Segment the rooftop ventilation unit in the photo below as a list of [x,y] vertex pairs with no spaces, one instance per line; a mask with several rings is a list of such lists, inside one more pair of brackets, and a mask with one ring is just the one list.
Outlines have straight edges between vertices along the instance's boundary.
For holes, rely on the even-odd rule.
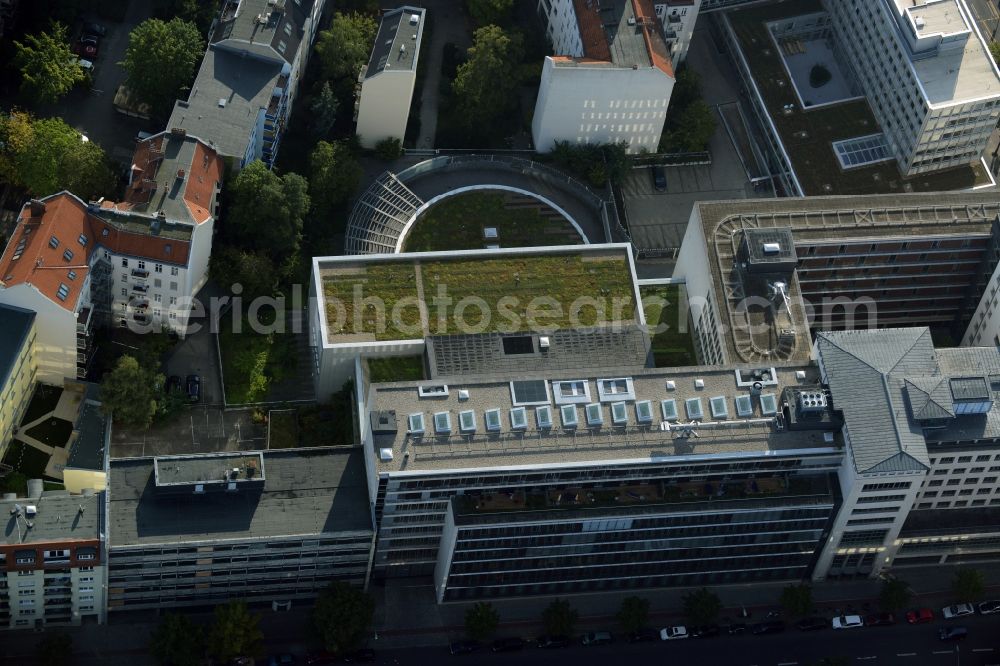
[[25,515],[29,518],[33,517],[37,515],[37,506],[29,504],[25,506]]
[[764,242],[762,248],[762,249],[765,254],[776,254],[781,252],[781,247],[780,243],[774,242]]
[[459,401],[467,401],[470,397],[470,392],[466,389],[460,389],[458,395]]
[[705,384],[703,379],[695,379],[694,384],[695,388],[700,390],[704,388]]
[[666,383],[666,389],[672,391],[676,389],[676,385],[675,381],[669,379]]
[[920,16],[914,16],[914,23],[918,31],[919,30],[923,30],[926,24],[924,18]]
[[549,336],[539,336],[539,347],[541,350],[545,350],[549,349],[551,342]]
[[804,391],[799,393],[798,397],[799,407],[802,412],[809,413],[822,412],[827,406],[827,399],[825,393],[821,391]]
[[410,25],[414,26],[418,25],[420,18],[421,17],[417,14],[411,14],[409,19]]

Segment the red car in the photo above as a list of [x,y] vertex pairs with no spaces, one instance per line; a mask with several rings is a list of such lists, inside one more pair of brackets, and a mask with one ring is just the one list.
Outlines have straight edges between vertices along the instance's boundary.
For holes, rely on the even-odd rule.
[[92,60],[97,56],[98,50],[98,42],[97,38],[91,35],[86,35],[80,39],[77,45],[77,54],[86,58]]
[[889,626],[894,625],[896,621],[892,613],[880,613],[867,616],[865,619],[865,625],[869,627],[880,626]]
[[909,624],[921,624],[933,621],[934,617],[932,609],[926,608],[920,608],[909,611],[906,615],[906,619]]

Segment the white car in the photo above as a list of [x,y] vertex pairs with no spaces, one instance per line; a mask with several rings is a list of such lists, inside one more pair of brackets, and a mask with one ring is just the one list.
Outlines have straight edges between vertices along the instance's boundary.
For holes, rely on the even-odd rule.
[[72,62],[77,65],[86,72],[93,74],[94,66],[92,61],[76,57],[73,57]]
[[942,612],[944,619],[950,619],[973,615],[975,611],[971,603],[959,603],[943,608]]
[[689,637],[688,631],[685,626],[669,626],[660,630],[660,638],[664,641],[681,639],[685,639]]
[[979,603],[978,608],[979,613],[983,615],[988,615],[1000,613],[1000,600],[992,600]]
[[842,615],[832,619],[832,629],[844,629],[862,627],[864,624],[863,618],[859,615]]

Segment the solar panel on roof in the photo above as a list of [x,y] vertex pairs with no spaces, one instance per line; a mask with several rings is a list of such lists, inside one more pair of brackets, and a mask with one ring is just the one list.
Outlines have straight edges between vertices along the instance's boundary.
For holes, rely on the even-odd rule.
[[545,403],[549,402],[549,397],[547,389],[547,384],[545,380],[522,380],[511,382],[512,400],[515,404],[532,404]]

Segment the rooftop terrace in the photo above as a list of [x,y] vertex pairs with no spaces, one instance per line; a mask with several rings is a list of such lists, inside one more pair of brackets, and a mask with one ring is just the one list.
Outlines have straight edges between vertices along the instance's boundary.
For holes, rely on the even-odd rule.
[[[784,389],[815,386],[819,380],[816,366],[784,365],[760,370],[761,394],[751,396],[754,368],[728,369],[697,367],[637,371],[628,375],[594,375],[584,370],[547,376],[527,374],[511,378],[515,381],[469,381],[464,378],[376,385],[370,406],[379,472],[572,463],[599,460],[662,460],[677,456],[721,456],[752,453],[763,455],[803,449],[831,449],[840,445],[839,434],[817,430],[792,431],[775,427]],[[392,416],[379,422],[379,414]]]
[[806,196],[837,194],[868,194],[906,192],[928,192],[966,189],[991,182],[980,164],[903,178],[895,161],[881,162],[867,166],[842,170],[832,146],[832,142],[875,134],[881,131],[866,100],[854,100],[804,111],[800,107],[795,91],[766,23],[824,10],[819,0],[790,0],[785,2],[751,6],[727,12],[724,18],[731,24],[768,113],[791,161],[798,180]]
[[[522,251],[471,251],[459,253],[413,253],[402,258],[398,255],[373,255],[341,259],[318,258],[313,261],[317,289],[323,295],[327,343],[419,339],[432,335],[570,328],[637,321],[637,296],[631,261],[625,245],[607,245],[583,247],[535,248]],[[460,308],[464,300],[472,306]]]

